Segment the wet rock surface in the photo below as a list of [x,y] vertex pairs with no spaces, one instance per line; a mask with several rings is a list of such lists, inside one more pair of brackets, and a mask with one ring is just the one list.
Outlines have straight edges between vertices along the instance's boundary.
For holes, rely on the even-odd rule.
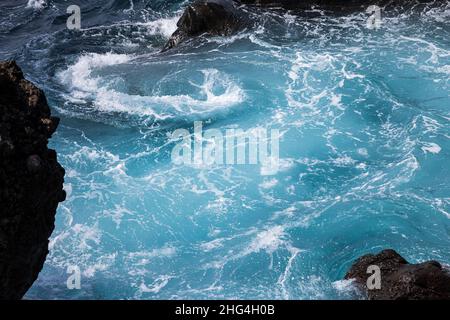
[[203,34],[223,36],[230,35],[238,31],[243,29],[250,24],[245,15],[245,13],[238,8],[238,3],[231,0],[201,0],[194,2],[187,7],[177,24],[178,28],[168,41],[163,50],[166,51],[176,46],[180,43],[190,38]]
[[59,118],[52,117],[44,93],[29,81],[25,80],[22,71],[14,61],[0,62],[0,299],[20,299],[33,284],[43,266],[48,250],[48,240],[54,228],[55,213],[59,202],[65,200],[65,193],[63,189],[64,170],[57,161],[56,152],[47,148],[48,140],[57,129]]
[[[438,261],[429,261],[417,264],[410,264],[394,250],[385,250],[375,255],[371,254],[360,257],[352,266],[345,276],[345,279],[354,279],[358,287],[366,292],[368,299],[373,300],[450,300],[450,273]],[[381,288],[369,290],[367,287],[367,279],[372,275],[366,272],[370,266],[379,266],[381,273]]]

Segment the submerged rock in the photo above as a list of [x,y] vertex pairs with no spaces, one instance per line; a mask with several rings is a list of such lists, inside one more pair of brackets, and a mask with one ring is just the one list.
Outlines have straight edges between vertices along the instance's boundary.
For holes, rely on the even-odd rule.
[[[344,279],[355,279],[356,285],[366,292],[368,299],[373,300],[423,300],[450,299],[450,275],[449,271],[444,269],[438,261],[430,261],[418,264],[410,264],[394,250],[385,250],[375,255],[371,254],[360,257],[352,266],[346,275]],[[372,275],[366,272],[370,266],[379,266],[381,273],[381,289],[375,289],[369,290],[367,287],[367,279]]]
[[22,72],[14,61],[0,62],[0,299],[20,299],[32,285],[42,268],[48,252],[48,240],[54,228],[54,220],[58,203],[65,199],[65,193],[63,189],[64,170],[57,161],[56,152],[47,148],[48,141],[58,126],[59,119],[52,117],[44,93],[30,82],[24,79]]
[[203,34],[226,36],[234,33],[245,28],[248,24],[245,14],[238,8],[236,2],[229,0],[199,0],[188,6],[177,24],[178,28],[171,37],[165,46],[163,51],[169,50],[189,38]]

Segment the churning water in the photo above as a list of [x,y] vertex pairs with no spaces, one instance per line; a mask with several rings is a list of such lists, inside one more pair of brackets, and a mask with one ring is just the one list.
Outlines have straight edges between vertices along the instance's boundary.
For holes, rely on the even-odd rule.
[[[52,0],[4,1],[0,3],[0,59],[15,58],[29,79],[45,90],[52,110],[62,121],[51,142],[66,172],[67,200],[59,206],[46,265],[26,298],[143,299],[174,298],[342,299],[356,297],[350,285],[341,280],[354,259],[364,254],[392,247],[412,262],[434,259],[450,264],[450,6],[448,2],[383,14],[380,29],[367,29],[365,12],[336,16],[317,11],[302,17],[290,12],[273,10],[254,15],[256,27],[230,37],[200,37],[164,54],[158,53],[174,29],[187,1],[132,0],[74,1]],[[277,175],[268,175],[259,165],[177,166],[170,161],[174,143],[168,135],[179,127],[192,130],[194,121],[203,121],[206,128],[264,128],[280,130],[280,167]],[[71,4],[81,5],[82,31],[66,29],[66,8]],[[81,290],[67,290],[67,266],[78,266],[82,273]]]

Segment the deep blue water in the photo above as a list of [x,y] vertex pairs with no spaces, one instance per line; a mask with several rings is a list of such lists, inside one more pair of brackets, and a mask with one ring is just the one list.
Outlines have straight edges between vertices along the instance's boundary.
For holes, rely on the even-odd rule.
[[[302,17],[276,10],[254,15],[257,26],[231,37],[199,38],[165,54],[158,53],[175,28],[186,1],[77,0],[5,1],[0,2],[0,59],[15,58],[29,79],[45,90],[53,113],[62,119],[51,143],[66,171],[67,200],[59,206],[47,263],[26,298],[142,299],[181,298],[344,299],[357,297],[347,282],[340,281],[353,260],[363,254],[393,248],[412,262],[435,259],[450,265],[450,3],[383,15],[380,29],[366,29],[366,12],[338,16],[319,14]],[[174,144],[167,136],[178,127],[191,130],[195,120],[205,121],[205,127],[221,129],[262,127],[281,130],[279,173],[266,176],[263,167],[255,165],[201,167],[173,165],[170,155]],[[71,3],[82,6],[82,31],[67,31],[65,10]],[[81,290],[67,290],[67,266],[78,265],[82,271]]]

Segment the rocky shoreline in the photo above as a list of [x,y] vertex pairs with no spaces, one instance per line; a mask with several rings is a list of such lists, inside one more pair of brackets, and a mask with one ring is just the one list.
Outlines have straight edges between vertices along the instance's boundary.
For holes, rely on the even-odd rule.
[[58,127],[59,119],[51,116],[44,92],[25,79],[21,70],[14,61],[0,62],[0,209],[0,299],[20,299],[32,285],[42,268],[48,252],[48,240],[54,228],[55,215],[58,203],[65,200],[65,193],[63,189],[64,170],[57,161],[56,151],[47,148],[48,140]]
[[[373,254],[365,255],[356,260],[345,276],[346,280],[354,279],[357,287],[364,292],[369,300],[450,300],[450,274],[449,270],[444,269],[440,263],[436,261],[429,261],[417,264],[410,264],[399,254],[396,251],[389,249],[374,255]],[[368,288],[367,282],[372,273],[370,266],[379,268],[380,274],[379,288]]]

